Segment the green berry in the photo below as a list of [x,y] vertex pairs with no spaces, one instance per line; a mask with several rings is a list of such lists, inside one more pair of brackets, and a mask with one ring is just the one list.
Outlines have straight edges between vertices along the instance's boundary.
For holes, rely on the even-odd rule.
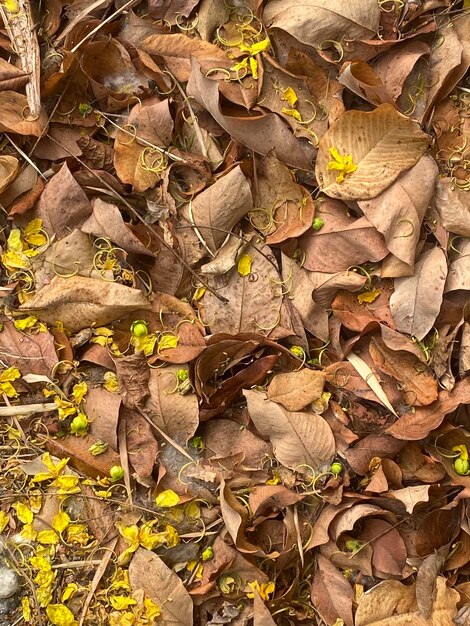
[[184,368],[180,369],[179,369],[177,373],[177,377],[179,382],[183,382],[187,380],[189,376],[189,373],[187,369],[182,369]]
[[147,323],[143,320],[137,320],[132,323],[131,328],[131,334],[135,337],[140,338],[145,337],[148,333]]
[[343,470],[343,465],[339,462],[333,462],[330,467],[330,471],[336,476],[340,474]]
[[120,480],[124,477],[124,469],[120,466],[113,466],[110,470],[109,472],[112,482],[116,482]]
[[454,470],[455,470],[457,474],[464,476],[464,475],[468,475],[470,472],[470,461],[461,458],[457,458],[454,462],[453,464]]
[[305,352],[303,348],[299,346],[293,345],[295,346],[291,346],[290,351],[291,353],[297,357],[302,359],[305,358]]
[[319,231],[324,225],[324,220],[321,218],[318,217],[314,219],[312,223],[312,229],[316,231]]
[[210,546],[203,551],[201,557],[203,562],[207,561],[212,559],[214,555],[214,551],[212,547]]

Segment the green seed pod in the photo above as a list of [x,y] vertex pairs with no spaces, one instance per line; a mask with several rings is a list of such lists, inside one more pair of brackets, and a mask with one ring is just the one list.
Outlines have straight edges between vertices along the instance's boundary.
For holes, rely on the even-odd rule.
[[317,217],[313,220],[312,225],[312,229],[316,231],[319,231],[324,225],[324,220],[321,218]]
[[330,471],[336,476],[340,474],[343,470],[343,465],[339,462],[333,462],[330,467]]
[[179,369],[177,373],[177,377],[179,382],[183,382],[187,380],[189,375],[189,373],[187,369],[181,368],[183,369]]
[[203,551],[201,557],[203,562],[207,561],[212,559],[214,555],[214,551],[212,547],[210,546]]
[[109,473],[112,482],[116,482],[120,480],[124,477],[124,469],[120,466],[114,466],[110,469]]
[[147,323],[143,320],[137,320],[132,323],[131,328],[131,334],[135,337],[140,338],[145,337],[148,333]]
[[464,476],[464,475],[468,475],[470,472],[470,461],[461,458],[457,458],[454,462],[453,464],[454,470],[455,470],[457,474]]
[[302,347],[294,345],[295,346],[291,346],[290,351],[291,353],[301,359],[305,358],[305,352]]

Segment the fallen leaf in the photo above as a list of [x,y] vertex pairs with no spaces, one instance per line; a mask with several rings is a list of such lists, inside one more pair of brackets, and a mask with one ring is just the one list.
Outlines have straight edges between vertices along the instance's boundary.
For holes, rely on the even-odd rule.
[[123,403],[127,408],[132,409],[142,408],[145,401],[149,394],[150,369],[146,358],[142,352],[135,352],[137,353],[115,358],[114,360],[119,388]]
[[414,270],[414,276],[395,279],[395,290],[390,299],[390,309],[398,331],[410,334],[421,341],[431,329],[439,312],[447,273],[447,265],[444,251],[437,246],[423,253],[416,264]]
[[131,311],[148,308],[150,304],[141,291],[123,285],[102,280],[75,276],[68,278],[55,276],[50,283],[44,287],[22,306],[22,310],[33,313],[42,321],[54,324],[59,320],[71,332],[75,332],[89,326],[102,326],[125,315]]
[[122,399],[119,394],[112,393],[103,388],[97,387],[89,389],[85,399],[85,406],[86,414],[90,421],[90,433],[97,439],[106,443],[115,450],[118,450],[117,436],[117,432],[119,413]]
[[379,26],[380,16],[379,7],[371,0],[361,1],[353,0],[345,4],[339,0],[307,0],[300,4],[292,0],[275,0],[268,4],[264,11],[263,16],[270,28],[279,28],[284,30],[301,42],[311,46],[321,45],[325,40],[340,40],[345,31],[351,39],[372,39],[375,35]]
[[444,418],[447,414],[452,413],[460,404],[466,404],[470,402],[470,379],[465,378],[457,383],[451,392],[446,390],[440,392],[437,401],[428,406],[418,408],[413,412],[408,412],[403,415],[391,426],[387,429],[387,433],[398,439],[407,440],[418,440],[428,435],[431,431],[440,426]]
[[314,577],[311,590],[311,599],[323,620],[330,625],[334,624],[339,616],[347,626],[353,626],[352,608],[354,595],[351,585],[335,566],[330,561],[320,554],[317,557],[317,570]]
[[280,404],[289,411],[300,411],[308,406],[312,402],[320,398],[323,392],[325,381],[325,376],[323,372],[312,370],[306,368],[296,372],[283,373],[276,375],[268,386],[267,397],[271,400]]
[[141,590],[161,609],[160,619],[170,626],[193,626],[193,604],[190,596],[179,577],[153,552],[140,547],[135,552],[129,566],[129,580],[133,590]]
[[[400,174],[414,166],[425,151],[429,141],[427,135],[410,119],[398,113],[394,107],[384,103],[371,112],[349,110],[325,133],[320,142],[315,171],[322,190],[327,196],[348,200],[365,200],[373,198],[390,186]],[[337,182],[337,172],[328,168],[328,163],[332,160],[330,148],[334,148],[343,156],[349,154],[357,168],[353,173],[347,174],[343,182]]]
[[11,367],[17,367],[23,375],[32,374],[50,377],[59,360],[56,351],[53,335],[48,332],[35,334],[31,335],[18,331],[10,320],[3,318],[1,321],[3,328],[0,332],[0,357]]
[[416,599],[418,607],[421,613],[427,621],[431,618],[433,611],[433,605],[436,598],[437,584],[438,575],[445,561],[445,556],[438,551],[426,557],[419,568],[416,578]]
[[268,399],[260,392],[245,390],[243,394],[247,400],[250,417],[260,434],[269,438],[273,446],[274,453],[279,462],[292,469],[305,470],[305,464],[315,469],[332,458],[335,447],[334,438],[330,428],[325,420],[319,415],[315,413],[290,412]]
[[441,222],[445,229],[453,233],[467,237],[470,237],[470,201],[468,193],[455,187],[454,182],[449,178],[439,178],[437,182],[436,189],[435,206]]
[[390,622],[390,616],[393,615],[393,626],[406,626],[411,623],[417,626],[442,626],[447,625],[451,626],[453,618],[457,611],[456,606],[459,596],[458,592],[446,586],[446,579],[438,576],[437,583],[437,594],[433,606],[430,620],[425,619],[419,612],[415,594],[415,585],[406,586],[400,582],[395,580],[384,581],[367,592],[363,594],[359,602],[355,618],[355,626],[387,626]]

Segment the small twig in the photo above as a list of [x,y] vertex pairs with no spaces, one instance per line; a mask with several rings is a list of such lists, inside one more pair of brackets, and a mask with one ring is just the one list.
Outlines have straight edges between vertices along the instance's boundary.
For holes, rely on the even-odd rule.
[[8,140],[25,160],[26,161],[33,167],[42,179],[47,181],[47,179],[38,167],[31,159],[13,140],[6,132],[5,135]]
[[193,215],[192,206],[192,200],[189,200],[188,210],[190,221],[194,231],[200,242],[212,258],[215,258],[215,254],[211,251],[208,245],[200,232],[195,224]]
[[145,413],[141,411],[140,413],[152,428],[153,428],[173,447],[181,454],[187,458],[192,462],[195,460],[183,448],[153,422]]
[[10,406],[0,406],[0,417],[13,416],[21,416],[28,415],[34,413],[47,412],[52,411],[57,409],[56,403],[39,403],[35,404]]

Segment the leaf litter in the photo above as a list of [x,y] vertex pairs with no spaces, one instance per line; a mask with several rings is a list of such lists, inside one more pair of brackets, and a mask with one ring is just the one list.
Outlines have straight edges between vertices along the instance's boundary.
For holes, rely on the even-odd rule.
[[0,200],[1,204],[0,297],[0,528],[3,563],[14,591],[0,598],[0,624],[145,626],[230,624],[237,626],[468,624],[470,615],[468,493],[470,487],[469,356],[470,137],[469,0],[421,2],[338,0],[207,0],[41,3],[5,0],[0,3],[4,31],[0,43]]

